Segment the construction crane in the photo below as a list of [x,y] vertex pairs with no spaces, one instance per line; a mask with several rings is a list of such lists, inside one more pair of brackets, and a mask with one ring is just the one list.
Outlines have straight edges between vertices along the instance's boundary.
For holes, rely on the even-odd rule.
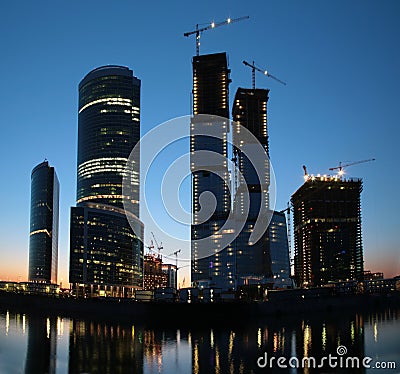
[[178,271],[178,253],[182,252],[181,251],[180,249],[168,255],[168,257],[174,255],[176,258],[176,268]]
[[267,76],[279,82],[284,85],[286,85],[286,83],[284,82],[272,75],[266,70],[264,70],[260,68],[255,65],[254,60],[251,65],[249,62],[245,61],[243,61],[243,64],[251,68],[252,70],[252,88],[255,89],[255,72],[258,71]]
[[304,173],[304,178],[305,182],[307,180],[309,176],[308,173],[307,168],[304,164],[302,167],[303,167]]
[[152,239],[150,242],[150,245],[147,245],[144,247],[148,248],[150,254],[150,251],[154,250],[154,246],[153,241]]
[[334,170],[338,170],[338,175],[341,176],[345,173],[344,172],[343,168],[346,167],[362,163],[370,162],[375,160],[375,158],[371,158],[373,159],[368,159],[359,161],[351,162],[346,164],[342,164],[342,162],[339,162],[339,166],[338,166],[330,168],[328,169],[332,171]]
[[200,52],[200,39],[201,33],[207,30],[216,28],[222,26],[241,21],[249,18],[249,16],[243,16],[245,17],[240,17],[235,19],[227,18],[227,20],[218,23],[212,22],[208,25],[204,27],[199,28],[199,24],[196,24],[196,29],[192,31],[184,33],[184,37],[188,37],[192,35],[196,35],[196,55],[199,56]]
[[155,243],[157,247],[158,251],[158,256],[160,259],[160,252],[163,248],[162,243],[161,241],[160,244],[158,242],[155,237],[154,233],[152,231],[151,233],[152,235]]

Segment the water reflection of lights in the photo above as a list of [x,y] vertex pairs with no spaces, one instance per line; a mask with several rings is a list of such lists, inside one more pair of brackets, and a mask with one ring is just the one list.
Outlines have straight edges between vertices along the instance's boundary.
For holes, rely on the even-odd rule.
[[304,339],[303,343],[304,353],[304,357],[308,357],[309,353],[309,350],[311,346],[311,327],[308,325],[306,325],[304,329]]
[[61,319],[63,318],[57,317],[57,334],[58,336],[62,336],[63,334],[64,321]]
[[7,311],[6,314],[6,335],[8,335],[9,329],[9,311]]
[[351,321],[351,326],[350,335],[352,344],[354,344],[355,336],[355,325],[354,321]]
[[375,320],[373,325],[374,337],[374,341],[377,342],[378,342],[378,330],[376,321]]
[[220,373],[220,357],[218,347],[216,347],[215,360],[215,373],[218,374]]
[[199,372],[199,358],[198,345],[199,344],[195,343],[193,351],[193,374],[198,374]]
[[273,337],[273,352],[277,352],[278,348],[278,336],[276,332],[274,332]]
[[46,324],[47,338],[50,338],[50,320],[48,317],[46,320]]
[[231,358],[232,352],[233,350],[233,346],[234,342],[235,334],[232,330],[230,333],[229,342],[229,361]]

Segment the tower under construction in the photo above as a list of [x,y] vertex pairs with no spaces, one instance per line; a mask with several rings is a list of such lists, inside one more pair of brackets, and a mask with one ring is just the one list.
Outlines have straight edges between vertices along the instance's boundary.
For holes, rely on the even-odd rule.
[[[269,210],[269,190],[270,179],[269,164],[264,167],[261,175],[258,174],[253,164],[254,160],[250,160],[246,154],[246,150],[254,147],[256,143],[260,144],[268,156],[269,152],[267,115],[268,89],[258,89],[238,88],[233,102],[232,113],[233,122],[232,127],[233,144],[240,145],[241,149],[234,147],[234,159],[244,179],[239,183],[235,183],[236,194],[235,209],[238,213],[235,218],[243,221],[236,226],[243,227],[234,242],[236,262],[236,273],[237,285],[264,282],[272,276],[270,250],[267,226],[261,238],[255,243],[249,243],[249,239],[259,215]],[[254,137],[243,142],[242,127],[246,128]],[[249,210],[247,215],[245,211],[245,201],[248,193],[249,197]]]
[[[229,129],[229,71],[226,53],[218,53],[193,57],[193,115],[191,123],[190,149],[191,153],[192,188],[192,208],[191,245],[192,262],[191,277],[193,283],[198,285],[202,283],[223,288],[234,287],[234,260],[231,247],[222,245],[222,237],[221,230],[228,217],[230,209],[227,139],[227,133]],[[201,201],[201,196],[210,196],[211,193],[215,199],[215,205]],[[198,243],[205,238],[210,238],[209,245],[201,247]],[[221,156],[217,159],[207,159],[210,154]]]
[[291,200],[294,214],[295,278],[297,286],[303,287],[318,286],[334,282],[352,280],[361,280],[363,276],[363,254],[361,220],[361,202],[362,180],[355,178],[346,179],[336,176],[312,176],[306,175],[305,183],[292,195]]

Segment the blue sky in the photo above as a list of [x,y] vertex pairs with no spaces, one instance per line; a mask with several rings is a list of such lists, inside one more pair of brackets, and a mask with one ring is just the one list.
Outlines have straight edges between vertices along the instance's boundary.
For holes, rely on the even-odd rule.
[[[130,67],[142,82],[142,134],[168,119],[190,114],[191,58],[195,51],[194,38],[184,38],[183,33],[194,29],[196,24],[248,15],[251,19],[205,32],[202,37],[201,53],[228,52],[232,80],[230,95],[231,103],[237,87],[251,87],[251,73],[241,60],[253,61],[286,82],[285,86],[258,74],[257,87],[270,89],[269,116],[270,154],[276,176],[278,209],[284,208],[291,195],[302,184],[302,165],[306,164],[310,173],[325,173],[341,161],[355,161],[375,157],[376,161],[349,167],[346,174],[364,179],[362,198],[363,233],[366,268],[377,271],[383,270],[389,277],[400,273],[398,230],[398,214],[399,204],[396,193],[399,185],[397,143],[400,134],[398,111],[400,72],[400,55],[398,44],[400,37],[400,3],[396,1],[258,1],[146,2],[89,0],[81,1],[17,1],[0,3],[0,30],[1,40],[0,79],[2,86],[0,93],[1,124],[0,151],[2,166],[1,192],[3,213],[0,217],[0,278],[23,279],[27,278],[29,230],[30,175],[32,168],[46,157],[56,168],[61,186],[60,214],[59,278],[66,282],[68,271],[69,230],[69,210],[75,203],[77,135],[77,98],[79,81],[93,68],[108,64],[118,64]],[[164,243],[165,251],[171,253],[175,250],[174,243]],[[150,231],[146,229],[146,242],[150,241]]]

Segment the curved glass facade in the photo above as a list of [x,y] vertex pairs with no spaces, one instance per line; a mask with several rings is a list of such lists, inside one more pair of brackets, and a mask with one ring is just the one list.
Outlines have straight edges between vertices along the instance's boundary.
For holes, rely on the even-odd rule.
[[59,184],[57,176],[53,167],[50,167],[47,160],[33,168],[31,176],[31,199],[30,222],[29,261],[29,280],[32,281],[57,283],[58,250],[58,233],[59,211]]
[[[93,70],[84,77],[79,86],[78,144],[78,156],[77,205],[87,202],[91,202],[123,207],[122,192],[122,182],[124,169],[131,151],[140,139],[140,80],[133,76],[133,72],[129,68],[118,66],[105,66]],[[139,160],[135,160],[132,182],[132,189],[130,198],[133,202],[133,213],[139,216]]]
[[104,295],[119,296],[130,296],[133,288],[142,287],[143,281],[142,271],[143,267],[143,225],[139,219],[139,170],[140,160],[138,156],[129,167],[133,169],[130,189],[127,198],[132,203],[130,212],[136,225],[135,232],[132,230],[123,207],[122,185],[126,165],[130,154],[140,139],[140,80],[133,76],[133,71],[125,67],[111,65],[97,68],[87,74],[79,84],[78,137],[77,204],[71,211],[70,234],[70,271],[69,280],[73,285],[74,292],[78,295],[100,296]]

